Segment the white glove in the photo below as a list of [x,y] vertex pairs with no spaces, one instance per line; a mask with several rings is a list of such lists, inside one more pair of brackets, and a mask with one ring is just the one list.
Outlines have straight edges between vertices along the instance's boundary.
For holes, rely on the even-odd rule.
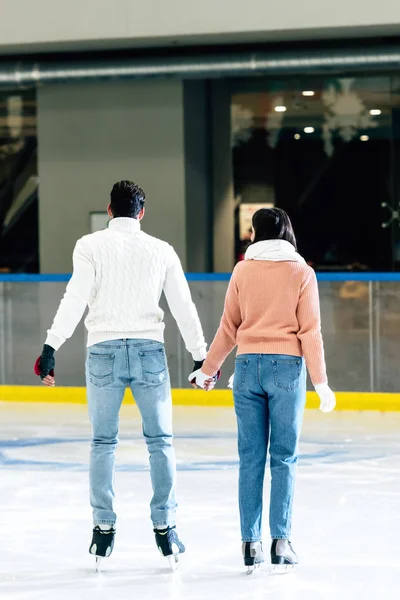
[[[201,369],[198,369],[190,374],[188,378],[189,382],[194,384],[198,387],[203,388],[201,389],[206,389],[205,383],[213,379],[213,377],[211,377],[203,373]],[[214,387],[215,385],[215,379],[212,385],[211,381],[207,387],[208,391]]]
[[233,389],[234,375],[233,373],[229,379],[227,387],[231,389]]
[[319,384],[315,385],[315,389],[320,399],[320,410],[323,412],[331,412],[335,408],[336,404],[336,400],[334,392],[330,388],[327,383],[325,384]]

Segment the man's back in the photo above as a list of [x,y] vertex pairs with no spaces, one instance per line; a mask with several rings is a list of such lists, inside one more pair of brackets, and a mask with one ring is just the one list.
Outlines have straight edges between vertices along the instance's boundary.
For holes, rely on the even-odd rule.
[[128,217],[117,217],[110,221],[108,229],[85,236],[77,242],[73,256],[73,275],[45,343],[57,350],[73,332],[88,304],[89,312],[85,322],[88,332],[88,346],[116,339],[151,339],[162,343],[164,330],[163,313],[159,306],[160,296],[164,292],[171,311],[178,324],[188,350],[196,360],[204,360],[206,346],[202,330],[178,256],[170,245],[141,231],[139,220]]
[[93,343],[97,343],[97,334],[104,338],[104,333],[111,334],[111,338],[120,337],[120,332],[124,332],[126,337],[146,337],[153,332],[158,338],[163,329],[163,312],[159,307],[159,301],[166,280],[168,267],[173,259],[174,249],[168,244],[141,231],[136,220],[128,218],[118,218],[111,221],[108,229],[86,236],[79,241],[82,250],[87,253],[93,263],[95,277],[89,300],[89,314],[85,322]]

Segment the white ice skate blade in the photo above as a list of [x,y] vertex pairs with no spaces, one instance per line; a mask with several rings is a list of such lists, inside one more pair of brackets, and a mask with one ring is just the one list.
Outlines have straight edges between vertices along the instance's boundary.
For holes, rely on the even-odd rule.
[[166,557],[167,559],[172,572],[175,572],[179,567],[179,556],[178,554],[174,554]]
[[283,564],[285,565],[272,565],[269,572],[270,575],[283,575],[288,574],[293,572],[295,568],[295,565],[291,564],[286,564],[288,565]]
[[103,557],[97,556],[96,557],[96,562],[95,573],[97,574],[101,573],[101,562]]
[[252,565],[247,567],[246,575],[251,575],[260,567],[260,563],[256,563],[258,564]]

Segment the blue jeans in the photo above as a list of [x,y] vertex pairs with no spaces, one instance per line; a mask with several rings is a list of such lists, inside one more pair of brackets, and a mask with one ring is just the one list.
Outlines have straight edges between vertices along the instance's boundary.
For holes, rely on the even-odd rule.
[[306,396],[306,371],[303,359],[295,356],[259,354],[238,355],[236,360],[233,390],[238,427],[238,447],[240,463],[239,474],[239,504],[242,541],[260,541],[262,536],[263,486],[268,445],[269,444],[271,479],[270,510],[270,531],[272,539],[290,539],[296,467],[298,456],[298,444],[301,428]]
[[150,504],[152,521],[155,526],[174,526],[176,509],[175,488],[176,470],[174,450],[172,444],[172,403],[168,368],[163,344],[155,341],[143,339],[129,339],[103,342],[89,347],[86,362],[86,376],[89,413],[93,431],[93,437],[90,461],[90,496],[94,524],[115,524],[116,515],[113,509],[115,449],[118,443],[119,413],[126,388],[130,387],[142,417],[143,431],[150,457],[150,466],[152,485],[154,494]]

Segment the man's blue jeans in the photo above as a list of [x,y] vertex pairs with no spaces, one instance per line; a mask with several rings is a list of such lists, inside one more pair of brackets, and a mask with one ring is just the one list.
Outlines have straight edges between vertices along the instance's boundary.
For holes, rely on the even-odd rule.
[[116,515],[113,509],[115,449],[118,441],[119,413],[126,387],[130,387],[141,414],[143,425],[143,434],[146,441],[150,457],[151,480],[154,494],[151,503],[151,516],[154,526],[174,526],[176,509],[175,488],[176,470],[174,450],[172,444],[172,406],[170,382],[164,346],[160,342],[144,339],[129,339],[103,342],[90,347],[87,354],[86,369],[87,393],[90,418],[93,430],[93,437],[90,461],[90,495],[94,524],[115,524]]
[[233,389],[238,428],[238,446],[240,462],[239,479],[239,503],[242,541],[261,541],[262,531],[263,486],[267,453],[269,443],[271,478],[270,513],[270,530],[272,539],[290,539],[296,467],[298,456],[298,443],[301,430],[306,394],[306,371],[303,359],[295,356],[259,354],[247,354],[237,356]]

